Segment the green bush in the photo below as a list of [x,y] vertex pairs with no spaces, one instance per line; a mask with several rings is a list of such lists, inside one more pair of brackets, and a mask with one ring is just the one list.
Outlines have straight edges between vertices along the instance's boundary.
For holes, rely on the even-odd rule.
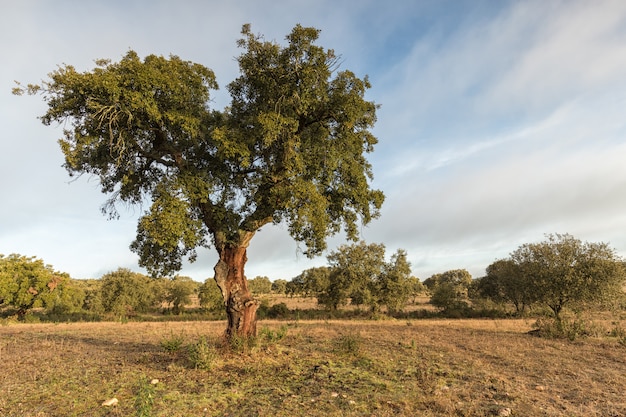
[[537,334],[541,337],[556,339],[569,339],[570,341],[594,335],[593,324],[579,317],[574,318],[564,318],[560,319],[550,318],[540,318],[535,322],[533,326],[535,330],[534,334]]
[[203,336],[194,344],[189,347],[189,358],[193,366],[198,369],[209,371],[214,367],[214,363],[218,356],[218,352],[215,346],[212,344]]
[[184,342],[184,334],[174,335],[173,332],[170,336],[161,340],[160,345],[166,352],[171,354],[176,352],[180,350]]

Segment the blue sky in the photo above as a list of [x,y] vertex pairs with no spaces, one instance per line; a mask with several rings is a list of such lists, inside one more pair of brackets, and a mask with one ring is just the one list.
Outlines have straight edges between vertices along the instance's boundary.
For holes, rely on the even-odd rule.
[[[321,29],[319,44],[342,55],[342,67],[369,78],[373,86],[366,96],[381,105],[374,132],[380,141],[370,159],[374,168],[374,186],[383,190],[387,197],[380,219],[361,229],[364,241],[386,244],[388,256],[401,247],[408,252],[414,275],[422,278],[451,269],[465,268],[478,278],[492,261],[505,257],[523,243],[542,240],[545,233],[569,233],[582,240],[609,242],[622,257],[626,251],[626,1],[462,1],[399,1],[395,2],[334,0],[232,1],[44,1],[0,0],[0,56],[0,116],[2,123],[0,162],[0,253],[35,256],[76,278],[98,277],[121,266],[140,271],[136,257],[129,249],[142,207],[123,208],[121,220],[109,221],[99,211],[106,197],[100,193],[97,180],[84,177],[71,182],[64,169],[56,140],[62,135],[62,127],[44,127],[37,119],[46,109],[39,97],[17,97],[10,94],[15,80],[37,83],[60,64],[72,64],[80,70],[90,70],[96,58],[120,59],[129,49],[145,54],[177,55],[213,69],[222,88],[237,76],[235,43],[244,22],[270,40],[282,41],[296,23]],[[253,240],[248,253],[247,275],[289,279],[307,268],[327,264],[324,256],[311,260],[301,255],[298,245],[288,236],[286,224],[263,229]],[[199,281],[211,276],[216,255],[208,250],[180,272]],[[213,108],[222,109],[229,101],[223,89],[214,96]],[[345,242],[340,236],[328,240],[330,250]]]

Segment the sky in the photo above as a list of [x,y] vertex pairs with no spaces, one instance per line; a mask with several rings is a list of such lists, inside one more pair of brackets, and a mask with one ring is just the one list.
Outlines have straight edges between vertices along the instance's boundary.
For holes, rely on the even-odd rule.
[[[0,254],[16,253],[36,257],[75,278],[98,278],[121,267],[143,272],[129,246],[135,237],[137,220],[145,207],[122,207],[120,220],[109,220],[99,211],[107,196],[101,193],[96,178],[69,179],[57,141],[62,135],[62,126],[43,126],[38,118],[47,110],[41,96],[12,96],[13,82],[39,83],[60,65],[69,64],[84,72],[93,69],[95,59],[109,58],[117,62],[130,48],[140,54],[174,55],[212,68],[222,89],[214,95],[213,108],[222,110],[230,101],[224,87],[238,75],[236,42],[243,24],[250,23],[253,31],[281,44],[296,23],[322,30],[318,44],[341,55],[342,69],[349,69],[360,77],[368,76],[372,86],[365,98],[381,105],[373,132],[380,142],[369,157],[375,177],[371,185],[387,195],[379,219],[361,227],[361,238],[369,243],[384,243],[389,258],[398,248],[407,251],[413,274],[422,279],[452,269],[466,269],[476,278],[484,275],[486,266],[505,257],[524,243],[542,241],[548,233],[568,233],[584,241],[609,243],[619,256],[626,257],[626,4],[621,0],[535,0],[521,1],[477,0],[408,0],[383,3],[375,0],[197,0],[84,0],[0,0],[0,190]],[[265,228],[255,236],[249,248],[246,275],[290,280],[306,269],[327,264],[325,255],[309,260],[283,224]],[[213,249],[200,251],[197,261],[179,272],[201,282],[212,276],[217,257]],[[342,235],[328,239],[329,252],[346,242]]]

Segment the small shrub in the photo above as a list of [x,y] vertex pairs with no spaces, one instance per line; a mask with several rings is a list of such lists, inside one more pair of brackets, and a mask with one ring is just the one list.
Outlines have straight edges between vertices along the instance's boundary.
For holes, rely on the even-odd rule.
[[267,317],[272,318],[285,318],[289,316],[291,312],[291,311],[288,307],[284,302],[281,302],[270,307],[267,312]]
[[614,326],[609,333],[609,336],[614,337],[616,338],[619,344],[626,347],[626,329],[623,328],[620,323],[616,322],[613,322]]
[[194,368],[207,371],[211,370],[218,355],[216,348],[203,336],[199,341],[189,347],[189,358]]
[[235,335],[233,335],[226,339],[228,348],[235,353],[241,354],[248,353],[254,348],[258,345],[258,337],[250,337]]
[[265,342],[272,344],[276,343],[283,339],[287,335],[288,326],[284,325],[277,330],[275,332],[267,327],[263,327],[259,333],[259,337]]
[[591,324],[585,320],[580,318],[570,319],[563,318],[561,319],[555,319],[539,318],[533,326],[536,330],[536,334],[542,337],[557,339],[568,339],[572,341],[582,337],[586,337],[592,335]]
[[335,351],[342,354],[353,355],[358,355],[360,352],[362,344],[362,339],[360,335],[356,334],[347,334],[341,336],[335,340]]
[[175,335],[172,333],[170,336],[161,340],[160,345],[166,352],[171,354],[176,352],[180,350],[184,342],[184,338],[183,334]]

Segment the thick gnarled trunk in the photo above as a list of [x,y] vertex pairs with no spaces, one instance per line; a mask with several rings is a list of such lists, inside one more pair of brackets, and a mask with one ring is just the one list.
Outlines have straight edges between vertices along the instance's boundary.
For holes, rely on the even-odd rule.
[[226,330],[226,335],[228,339],[234,336],[249,337],[256,336],[256,312],[259,305],[258,301],[253,298],[248,288],[247,281],[244,273],[244,269],[247,258],[246,254],[247,250],[247,245],[243,246],[226,246],[218,250],[220,258],[214,269],[216,282],[221,291],[224,298],[228,321],[228,326]]

